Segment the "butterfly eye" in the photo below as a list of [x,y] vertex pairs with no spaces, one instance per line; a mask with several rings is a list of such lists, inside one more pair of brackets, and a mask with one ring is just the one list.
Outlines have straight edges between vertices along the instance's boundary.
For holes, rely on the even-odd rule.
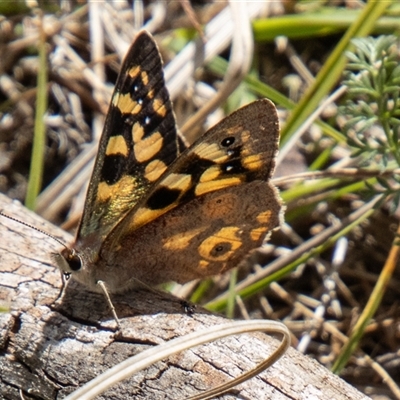
[[53,260],[64,275],[68,275],[72,272],[80,270],[82,267],[82,262],[80,258],[75,251],[69,248],[65,247],[60,253],[52,253],[51,256]]
[[68,273],[72,271],[77,271],[81,269],[82,267],[82,262],[76,251],[73,249],[65,248],[61,253],[62,258],[65,260],[64,263],[69,268],[61,268],[63,271]]
[[235,137],[226,137],[228,138],[224,138],[221,142],[221,145],[224,147],[228,147],[232,145],[235,141]]
[[67,262],[72,272],[73,271],[77,271],[81,269],[82,265],[80,258],[75,254],[72,254],[67,260]]

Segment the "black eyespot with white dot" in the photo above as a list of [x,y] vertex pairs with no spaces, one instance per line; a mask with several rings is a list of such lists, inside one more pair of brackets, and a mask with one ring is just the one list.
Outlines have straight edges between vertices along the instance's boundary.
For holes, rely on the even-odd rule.
[[129,126],[130,127],[136,122],[136,118],[131,114],[125,114],[121,117],[121,121],[123,116],[124,119],[123,120],[125,124]]
[[213,257],[219,257],[225,254],[231,250],[232,248],[232,244],[229,242],[221,242],[217,244],[216,244],[210,252],[210,256]]
[[221,145],[224,147],[229,147],[234,144],[235,140],[235,137],[231,137],[233,136],[225,138],[221,141]]

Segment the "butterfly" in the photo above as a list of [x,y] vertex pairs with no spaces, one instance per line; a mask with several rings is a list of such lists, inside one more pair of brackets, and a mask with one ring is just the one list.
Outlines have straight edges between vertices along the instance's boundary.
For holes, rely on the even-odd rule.
[[154,40],[148,32],[142,30],[133,42],[122,65],[112,97],[87,194],[83,213],[74,244],[52,256],[63,273],[71,276],[91,289],[99,292],[98,283],[102,281],[109,293],[122,292],[142,284],[151,286],[170,281],[181,283],[222,273],[242,263],[251,251],[262,244],[266,235],[281,224],[282,204],[278,191],[270,182],[274,170],[279,140],[279,123],[275,106],[267,99],[256,101],[231,114],[213,127],[188,148],[178,134],[170,99],[164,81],[161,56]]

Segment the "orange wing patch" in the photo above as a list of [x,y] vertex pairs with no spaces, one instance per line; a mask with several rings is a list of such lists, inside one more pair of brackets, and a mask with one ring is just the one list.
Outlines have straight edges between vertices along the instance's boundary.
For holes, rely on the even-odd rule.
[[[145,162],[155,157],[163,147],[163,137],[159,132],[155,132],[150,136],[143,139],[141,138],[136,141],[134,140],[134,152],[136,160],[141,163]],[[135,134],[133,138],[135,139]],[[138,139],[137,135],[136,139]]]
[[135,115],[140,113],[139,112],[142,110],[142,106],[139,102],[133,101],[130,93],[122,93],[116,92],[113,97],[112,102],[113,105],[119,109],[121,113],[126,114],[131,114]]
[[113,155],[121,155],[125,157],[129,156],[129,150],[125,140],[123,136],[119,135],[117,136],[112,136],[109,140],[107,144],[106,153],[105,151],[106,156]]

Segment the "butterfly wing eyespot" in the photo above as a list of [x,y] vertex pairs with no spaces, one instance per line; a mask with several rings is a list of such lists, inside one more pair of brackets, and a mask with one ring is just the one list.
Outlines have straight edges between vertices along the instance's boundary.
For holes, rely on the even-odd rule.
[[220,242],[214,246],[209,253],[211,257],[215,257],[216,258],[223,255],[232,249],[232,244],[228,242]]
[[234,137],[226,137],[228,138],[224,138],[221,142],[221,145],[224,147],[228,147],[232,145],[233,143],[234,145],[235,139]]

